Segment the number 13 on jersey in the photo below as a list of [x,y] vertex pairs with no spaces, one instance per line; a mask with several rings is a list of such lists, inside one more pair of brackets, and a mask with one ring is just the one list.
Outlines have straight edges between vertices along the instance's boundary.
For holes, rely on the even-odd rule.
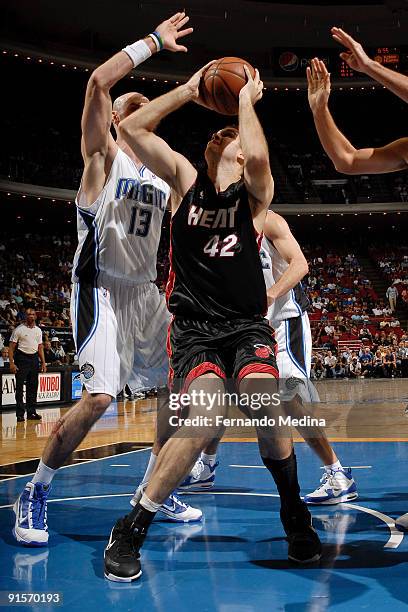
[[207,243],[204,247],[204,253],[208,254],[211,257],[233,257],[237,251],[236,244],[237,246],[238,238],[236,234],[231,234],[223,239],[217,234],[212,237]]
[[152,216],[152,212],[146,209],[140,208],[133,206],[132,208],[131,217],[128,230],[128,234],[130,234],[142,237],[146,237],[149,231]]

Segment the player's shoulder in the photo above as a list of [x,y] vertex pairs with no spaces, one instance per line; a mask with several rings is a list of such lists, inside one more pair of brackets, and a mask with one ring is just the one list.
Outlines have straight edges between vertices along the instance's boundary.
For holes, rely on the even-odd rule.
[[264,235],[271,241],[280,237],[288,231],[289,227],[285,219],[280,215],[274,212],[275,211],[268,210],[266,216],[264,227]]

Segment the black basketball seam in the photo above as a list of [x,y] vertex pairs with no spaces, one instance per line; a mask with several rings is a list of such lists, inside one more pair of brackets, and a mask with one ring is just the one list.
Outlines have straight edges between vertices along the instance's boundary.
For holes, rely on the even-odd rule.
[[235,72],[230,70],[224,69],[223,71],[229,74],[232,74],[237,77],[246,82],[246,77],[243,77]]
[[215,93],[215,79],[217,76],[217,68],[215,68],[215,73],[211,76],[213,77],[212,84],[212,99],[215,106],[218,112],[222,112],[220,109]]
[[[219,79],[220,77],[222,81],[224,86],[229,93],[235,102],[235,100],[236,97],[235,94],[231,89],[226,81],[220,76]],[[236,101],[239,105],[239,100]],[[236,114],[238,113],[233,113]]]

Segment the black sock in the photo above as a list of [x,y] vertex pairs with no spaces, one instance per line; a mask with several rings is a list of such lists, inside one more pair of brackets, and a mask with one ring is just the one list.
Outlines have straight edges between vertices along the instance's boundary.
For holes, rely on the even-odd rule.
[[135,535],[140,535],[142,539],[146,536],[148,529],[154,518],[156,513],[145,509],[139,502],[130,513],[124,517],[125,524],[128,528],[133,530]]
[[291,454],[288,458],[281,460],[275,460],[262,457],[263,462],[272,475],[277,487],[281,501],[281,506],[283,510],[291,510],[303,504],[300,495],[300,489],[298,481],[296,456],[293,450]]

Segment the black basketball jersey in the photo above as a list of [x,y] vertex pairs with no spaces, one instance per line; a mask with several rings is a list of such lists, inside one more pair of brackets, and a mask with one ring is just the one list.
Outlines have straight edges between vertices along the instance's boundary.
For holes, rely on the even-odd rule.
[[189,318],[206,320],[232,319],[262,315],[267,311],[266,290],[259,254],[261,237],[254,228],[246,187],[242,180],[230,185],[225,191],[218,193],[205,171],[198,174],[196,181],[183,199],[171,222],[170,271],[166,294],[169,310],[175,315]]

